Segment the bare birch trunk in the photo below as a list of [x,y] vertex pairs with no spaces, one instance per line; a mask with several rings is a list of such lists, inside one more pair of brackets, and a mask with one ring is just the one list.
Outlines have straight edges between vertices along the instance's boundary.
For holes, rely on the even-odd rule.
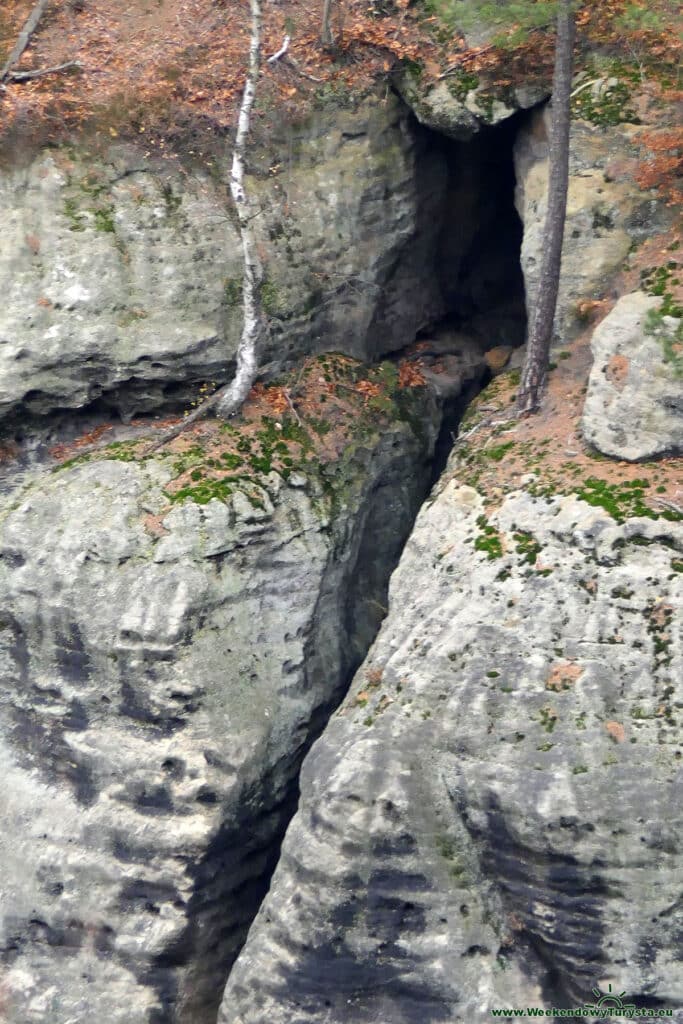
[[239,114],[230,179],[230,190],[237,212],[243,259],[243,326],[237,354],[235,375],[230,383],[220,388],[178,424],[160,436],[144,453],[149,454],[177,436],[190,425],[214,408],[222,418],[227,418],[243,404],[255,380],[258,368],[258,347],[262,326],[260,310],[259,288],[261,281],[261,270],[252,229],[249,200],[244,187],[245,156],[260,66],[261,14],[261,0],[250,0],[251,14],[251,30],[248,69]]
[[27,19],[14,47],[8,57],[0,72],[0,82],[5,81],[12,69],[19,60],[27,47],[31,37],[44,13],[50,0],[38,0]]
[[537,409],[546,379],[559,288],[562,250],[567,201],[569,168],[570,120],[570,105],[573,59],[574,26],[572,0],[561,0],[557,17],[557,31],[552,99],[552,115],[549,166],[548,204],[543,236],[542,262],[535,305],[530,324],[526,356],[517,397],[517,406],[520,413],[531,412]]
[[240,110],[231,171],[230,188],[237,212],[243,257],[243,321],[242,332],[237,354],[236,372],[232,382],[222,393],[216,405],[217,411],[221,417],[226,418],[242,405],[254,381],[257,370],[257,351],[261,328],[259,293],[261,271],[253,232],[250,206],[244,185],[245,155],[259,72],[261,27],[261,0],[250,0],[252,21],[248,71]]
[[324,0],[323,5],[321,39],[323,46],[334,46],[334,39],[331,28],[331,12],[332,0]]

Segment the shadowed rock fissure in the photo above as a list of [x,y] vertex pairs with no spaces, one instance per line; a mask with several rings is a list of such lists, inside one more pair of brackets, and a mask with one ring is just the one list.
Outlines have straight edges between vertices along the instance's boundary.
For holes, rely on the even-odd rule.
[[[304,654],[306,686],[326,695],[289,738],[287,753],[266,772],[257,764],[241,766],[239,797],[199,858],[185,867],[194,884],[183,912],[188,924],[172,944],[143,964],[131,955],[128,961],[106,934],[97,949],[124,964],[142,984],[157,991],[159,1008],[151,1012],[149,1024],[213,1024],[228,975],[269,886],[284,835],[297,807],[300,766],[344,695],[387,613],[388,583],[424,498],[445,465],[460,418],[469,402],[491,378],[483,354],[492,347],[521,345],[526,329],[524,291],[519,255],[522,230],[514,205],[512,146],[521,119],[514,118],[464,144],[447,140],[413,123],[411,129],[421,140],[421,158],[440,179],[441,223],[432,263],[423,268],[424,275],[437,275],[442,301],[437,314],[423,325],[417,340],[424,342],[423,362],[431,371],[439,413],[435,421],[417,426],[427,437],[421,453],[388,438],[395,450],[381,452],[383,469],[364,490],[359,513],[346,522],[332,545]],[[40,463],[48,445],[91,428],[111,415],[111,409],[93,406],[76,413],[66,411],[38,424],[16,425],[16,434]],[[18,742],[46,763],[68,761],[59,736],[40,732],[28,704],[15,719]],[[142,882],[126,884],[120,892],[121,904],[159,915],[165,903],[179,907],[182,896]],[[154,850],[131,846],[123,832],[114,853],[123,865],[146,865]],[[120,712],[151,728],[159,725],[128,693],[122,673]],[[85,807],[94,800],[92,783],[85,769],[74,763],[74,784]],[[171,809],[163,806],[163,794],[145,793],[149,814]],[[406,993],[408,1003],[417,998],[415,1017],[422,1016],[429,993]],[[381,891],[377,913],[393,913],[391,892]],[[324,652],[330,651],[330,628],[337,651],[332,681]],[[79,708],[74,705],[68,729],[80,729]],[[77,660],[80,648],[73,638],[63,645]],[[388,277],[397,271],[411,244],[410,238],[395,267],[386,269]],[[196,799],[215,803],[216,795],[206,791]],[[17,627],[14,641],[19,648],[25,639]],[[169,383],[169,409],[178,403]],[[47,945],[60,945],[58,938],[47,936]],[[440,1020],[436,1006],[430,1019]],[[175,770],[170,760],[163,770]]]
[[[387,609],[388,584],[421,505],[444,468],[463,412],[492,377],[483,361],[455,389],[437,388],[441,427],[434,440],[431,462],[416,467],[412,480],[405,480],[404,493],[398,496],[391,470],[368,497],[361,523],[350,546],[340,588],[338,574],[329,573],[330,585],[323,584],[315,621],[330,620],[324,605],[336,603],[343,652],[342,667],[331,699],[319,706],[299,736],[293,737],[283,784],[266,786],[243,796],[244,821],[220,830],[201,862],[195,866],[196,887],[187,935],[156,964],[147,980],[159,969],[160,992],[169,981],[164,967],[186,962],[194,965],[180,1016],[161,1011],[152,1024],[214,1021],[226,980],[271,882],[287,826],[297,809],[300,770],[304,758],[338,706],[376,636]],[[481,353],[500,344],[515,348],[524,342],[526,327],[524,285],[519,261],[522,226],[514,206],[514,176],[512,146],[521,118],[515,118],[467,143],[455,143],[415,125],[415,130],[428,136],[424,151],[432,159],[436,150],[449,176],[436,261],[447,315],[425,325],[417,340],[427,343],[426,363],[454,353],[460,355],[470,345]],[[312,683],[325,672],[314,627],[306,652],[307,674]],[[258,864],[259,870],[237,888],[222,886],[222,880],[234,877],[236,862]],[[424,1016],[427,993],[406,993],[409,1002],[419,996],[414,1017]],[[344,968],[337,951],[329,963],[336,975]],[[168,1006],[175,1005],[179,993],[166,991],[161,1000]],[[249,823],[253,838],[245,843],[245,824]],[[391,537],[384,549],[377,541]],[[394,529],[385,529],[388,516]],[[441,1019],[435,1006],[433,1020]]]
[[[151,1024],[214,1022],[226,979],[269,886],[286,828],[295,813],[299,794],[299,773],[303,759],[339,704],[375,636],[386,611],[388,582],[429,486],[431,462],[413,463],[410,474],[404,452],[397,450],[386,459],[386,469],[367,495],[352,537],[337,537],[337,551],[333,551],[321,586],[311,631],[305,651],[306,688],[332,695],[314,708],[310,717],[292,737],[286,757],[256,783],[244,787],[237,817],[219,829],[202,859],[190,869],[195,879],[194,892],[187,909],[189,924],[184,935],[147,970],[141,980],[156,987],[164,1008],[151,1018]],[[339,669],[333,689],[327,680],[331,625],[335,627]],[[176,990],[173,967],[185,966],[182,993]]]

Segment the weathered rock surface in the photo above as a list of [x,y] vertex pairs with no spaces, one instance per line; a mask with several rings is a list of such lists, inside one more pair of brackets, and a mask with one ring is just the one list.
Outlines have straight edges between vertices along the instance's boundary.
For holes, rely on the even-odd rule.
[[[237,235],[228,212],[226,187],[200,172],[188,175],[145,158],[140,151],[119,145],[106,156],[48,151],[29,166],[0,175],[0,286],[4,299],[0,317],[0,416],[19,409],[44,415],[56,408],[78,408],[100,397],[127,416],[162,405],[171,396],[183,398],[195,382],[229,377],[241,327],[241,258]],[[286,166],[269,167],[268,156],[255,151],[250,193],[263,214],[254,221],[266,268],[261,301],[271,321],[271,348],[262,357],[279,365],[301,354],[335,349],[363,359],[407,345],[422,324],[445,313],[444,301],[434,269],[440,220],[436,213],[448,186],[444,154],[429,152],[406,107],[395,97],[383,103],[370,102],[355,111],[336,111],[332,123],[324,116],[280,142],[291,154]]]
[[593,1001],[592,986],[624,993],[638,1006],[683,1006],[681,879],[683,875],[683,783],[680,717],[683,707],[683,650],[681,622],[683,524],[649,519],[615,520],[571,495],[540,499],[517,491],[491,515],[476,491],[449,478],[422,510],[390,586],[389,615],[346,701],[304,763],[299,809],[287,833],[272,885],[228,982],[219,1024],[310,1024],[440,1022],[470,1024],[491,1020],[491,1007],[574,1006]]
[[546,86],[523,86],[507,89],[504,96],[498,95],[484,82],[480,82],[476,76],[452,77],[448,76],[426,88],[419,76],[407,70],[396,77],[396,86],[422,124],[452,139],[465,141],[481,130],[500,123],[521,110],[526,110],[542,102],[549,94]]
[[[578,331],[582,325],[576,304],[583,300],[591,301],[604,297],[616,272],[624,263],[633,240],[643,238],[644,225],[648,222],[652,228],[650,205],[633,182],[613,179],[607,170],[614,157],[628,152],[631,143],[627,126],[612,128],[606,133],[597,131],[585,121],[572,121],[569,188],[559,296],[555,324],[555,341],[560,342]],[[517,180],[516,206],[524,225],[521,259],[526,285],[527,310],[533,309],[538,285],[547,202],[549,110],[545,108],[533,113],[528,123],[520,130],[515,147],[515,161]]]
[[2,1019],[13,1024],[88,1024],[210,1024],[231,962],[263,895],[285,825],[294,809],[300,759],[370,644],[382,614],[389,574],[428,484],[428,456],[434,440],[435,411],[427,404],[419,436],[401,419],[352,444],[326,483],[293,472],[288,485],[275,473],[222,501],[170,503],[164,489],[174,471],[169,457],[136,462],[100,460],[40,475],[6,502],[0,517],[0,758],[2,774],[0,850]]
[[637,292],[621,297],[614,308],[593,332],[591,343],[594,360],[584,407],[582,425],[585,438],[603,453],[622,459],[636,461],[663,455],[677,455],[683,453],[683,358],[675,333],[680,331],[680,321],[671,317],[648,319],[660,309],[662,300]]
[[61,153],[49,152],[27,167],[0,176],[0,206],[5,227],[0,244],[0,280],[4,298],[0,321],[0,412],[7,413],[19,407],[41,414],[61,407],[76,408],[125,387],[131,394],[117,399],[124,414],[159,403],[172,384],[211,378],[235,352],[238,334],[235,325],[224,327],[224,279],[240,273],[237,237],[215,187],[169,174],[164,178],[150,172],[147,160],[123,149],[107,163],[77,162]]

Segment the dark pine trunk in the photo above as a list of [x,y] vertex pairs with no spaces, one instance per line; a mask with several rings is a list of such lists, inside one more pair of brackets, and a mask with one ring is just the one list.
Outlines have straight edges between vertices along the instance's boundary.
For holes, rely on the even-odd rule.
[[543,236],[542,262],[535,306],[532,314],[527,345],[527,352],[517,399],[519,413],[530,412],[538,408],[541,394],[546,379],[560,279],[561,259],[567,200],[569,167],[570,103],[573,61],[574,24],[571,0],[560,0],[557,18],[557,31],[552,99],[552,113],[549,170],[548,204]]

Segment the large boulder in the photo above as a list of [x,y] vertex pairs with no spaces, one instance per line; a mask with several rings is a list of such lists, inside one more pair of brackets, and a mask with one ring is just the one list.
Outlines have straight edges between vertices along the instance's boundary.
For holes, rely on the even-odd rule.
[[[223,484],[200,481],[201,442],[137,461],[122,441],[89,461],[39,473],[4,500],[0,515],[0,761],[3,783],[0,798],[0,961],[4,964],[0,988],[0,1017],[9,1024],[213,1024],[228,970],[264,893],[285,826],[295,809],[299,763],[365,653],[383,614],[387,581],[427,486],[436,419],[424,389],[406,392],[407,418],[376,411],[358,416],[340,458],[293,468],[287,480],[273,471]],[[213,450],[206,473],[237,459]],[[245,434],[237,451],[249,451],[254,439]],[[174,492],[180,472],[190,483]]]
[[466,141],[479,132],[506,120],[521,110],[526,110],[540,103],[547,98],[549,91],[547,85],[540,82],[499,87],[476,74],[456,68],[435,81],[408,67],[395,76],[396,87],[414,112],[419,121],[427,127],[455,140]]
[[634,518],[617,525],[607,512],[569,495],[538,499],[523,492],[511,493],[493,513],[476,490],[448,478],[422,510],[391,583],[388,617],[346,700],[303,765],[299,811],[289,827],[273,882],[227,984],[219,1024],[368,1024],[372,1022],[474,1024],[490,1021],[492,1008],[573,1007],[595,1002],[594,989],[623,993],[635,1005],[675,1007],[683,1004],[683,974],[680,962],[683,801],[679,718],[683,700],[683,653],[681,623],[683,524]]
[[584,407],[582,425],[584,436],[592,445],[605,454],[630,461],[637,461],[663,455],[683,454],[683,355],[681,343],[681,320],[658,314],[663,300],[638,292],[621,296],[613,309],[592,333],[591,346],[594,360]]

